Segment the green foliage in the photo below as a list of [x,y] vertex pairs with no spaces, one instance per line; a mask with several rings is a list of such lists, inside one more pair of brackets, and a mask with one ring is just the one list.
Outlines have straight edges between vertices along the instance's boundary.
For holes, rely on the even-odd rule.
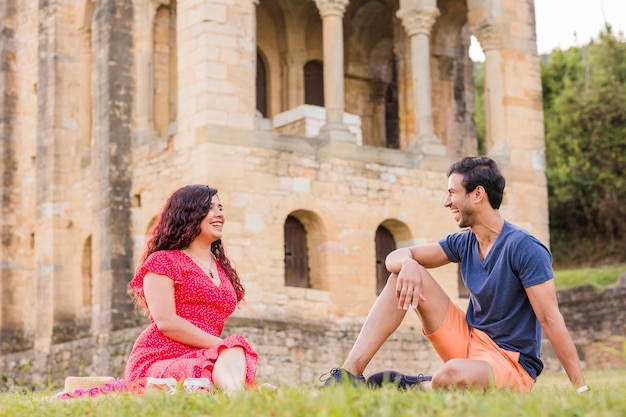
[[476,128],[477,140],[478,154],[482,155],[486,154],[485,129],[484,88],[485,78],[484,67],[484,63],[478,62],[474,64],[473,76],[475,100],[475,111],[473,119]]
[[[626,256],[622,248],[626,240],[626,192],[624,174],[626,163],[626,42],[621,34],[616,37],[608,26],[599,34],[599,39],[582,48],[572,48],[566,51],[555,50],[546,62],[542,63],[543,102],[545,119],[547,171],[551,233],[555,260],[583,264],[590,263],[572,256],[571,249],[573,243],[582,246],[587,255],[593,255],[589,249],[599,245],[603,248],[598,252],[611,252],[623,261]],[[559,251],[564,256],[558,257]]]
[[599,268],[588,268],[561,270],[555,270],[555,285],[557,290],[567,289],[585,285],[591,285],[597,291],[601,291],[610,285],[614,285],[622,273],[626,273],[626,264],[619,266],[615,266]]
[[[609,337],[609,340],[605,343],[599,343],[598,345],[599,349],[619,357],[626,360],[626,337],[617,336]],[[608,343],[620,344],[620,348],[615,348]]]
[[533,391],[529,395],[500,391],[477,392],[471,391],[422,392],[418,390],[404,391],[388,388],[377,390],[347,386],[323,388],[317,386],[281,387],[279,392],[260,391],[243,393],[234,398],[228,398],[220,394],[212,395],[192,395],[181,393],[171,396],[161,392],[137,396],[122,394],[72,400],[61,400],[30,393],[0,395],[0,415],[8,417],[21,416],[55,417],[60,416],[129,416],[142,417],[183,416],[187,417],[230,416],[348,417],[374,416],[381,417],[446,416],[506,416],[513,415],[521,417],[552,416],[622,416],[626,414],[626,380],[624,371],[613,372],[587,373],[586,378],[591,391],[578,395],[570,385],[564,373],[542,375]]

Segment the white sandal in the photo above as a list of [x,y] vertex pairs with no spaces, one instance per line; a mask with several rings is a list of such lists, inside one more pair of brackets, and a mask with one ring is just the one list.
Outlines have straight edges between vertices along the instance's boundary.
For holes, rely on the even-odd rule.
[[200,389],[204,389],[210,392],[211,384],[208,378],[186,378],[183,383],[183,387],[187,393],[192,394]]
[[168,395],[172,395],[176,393],[177,381],[173,378],[158,378],[148,377],[147,380],[146,389],[150,389],[150,388],[163,390],[166,388]]

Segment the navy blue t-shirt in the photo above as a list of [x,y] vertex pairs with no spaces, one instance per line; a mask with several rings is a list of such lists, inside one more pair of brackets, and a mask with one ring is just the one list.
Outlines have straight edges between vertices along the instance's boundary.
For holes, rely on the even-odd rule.
[[450,261],[461,264],[462,277],[470,293],[469,305],[465,316],[470,326],[484,331],[495,343],[503,349],[520,353],[520,363],[534,380],[542,372],[543,364],[540,358],[541,327],[528,299],[525,288],[553,279],[552,258],[550,251],[528,232],[505,221],[502,231],[484,260],[480,257],[478,243],[475,234],[469,230],[451,234],[439,242]]

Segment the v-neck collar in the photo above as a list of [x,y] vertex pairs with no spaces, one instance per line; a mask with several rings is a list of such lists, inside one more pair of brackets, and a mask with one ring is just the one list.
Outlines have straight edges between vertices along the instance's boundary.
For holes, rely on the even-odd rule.
[[196,266],[196,268],[200,270],[206,277],[216,288],[220,288],[222,285],[222,281],[220,271],[220,267],[218,263],[216,261],[217,277],[218,282],[216,283],[211,277],[204,269],[201,265],[200,265],[183,250],[179,251],[184,254],[187,259]]
[[505,234],[505,229],[507,229],[507,222],[508,221],[504,220],[503,226],[495,240],[489,249],[487,253],[484,258],[481,255],[481,251],[479,241],[477,237],[475,236],[477,252],[479,258],[483,265],[487,263],[495,249],[498,244],[499,246],[502,235]]

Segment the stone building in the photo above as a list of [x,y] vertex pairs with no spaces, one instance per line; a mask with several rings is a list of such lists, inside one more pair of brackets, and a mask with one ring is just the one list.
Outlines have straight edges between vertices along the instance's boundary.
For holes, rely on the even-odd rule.
[[[501,164],[508,181],[502,211],[505,217],[549,242],[540,75],[536,46],[533,1],[521,0],[56,0],[45,1],[5,0],[0,5],[0,154],[2,206],[0,268],[0,371],[3,385],[61,383],[63,376],[80,374],[121,375],[126,355],[145,320],[131,305],[126,288],[142,252],[150,224],[172,190],[189,183],[206,183],[218,188],[227,216],[224,241],[248,291],[247,301],[237,311],[227,329],[248,335],[260,354],[259,379],[275,383],[312,383],[318,374],[341,362],[385,279],[382,260],[392,248],[438,239],[457,227],[442,203],[447,182],[444,170],[458,157],[477,153],[472,72],[468,49],[472,35],[485,53],[486,152]],[[394,364],[412,368],[433,366],[438,361],[420,336],[418,319],[410,313],[403,328],[385,347],[372,367]],[[434,272],[453,297],[460,295],[456,266],[450,265]]]

